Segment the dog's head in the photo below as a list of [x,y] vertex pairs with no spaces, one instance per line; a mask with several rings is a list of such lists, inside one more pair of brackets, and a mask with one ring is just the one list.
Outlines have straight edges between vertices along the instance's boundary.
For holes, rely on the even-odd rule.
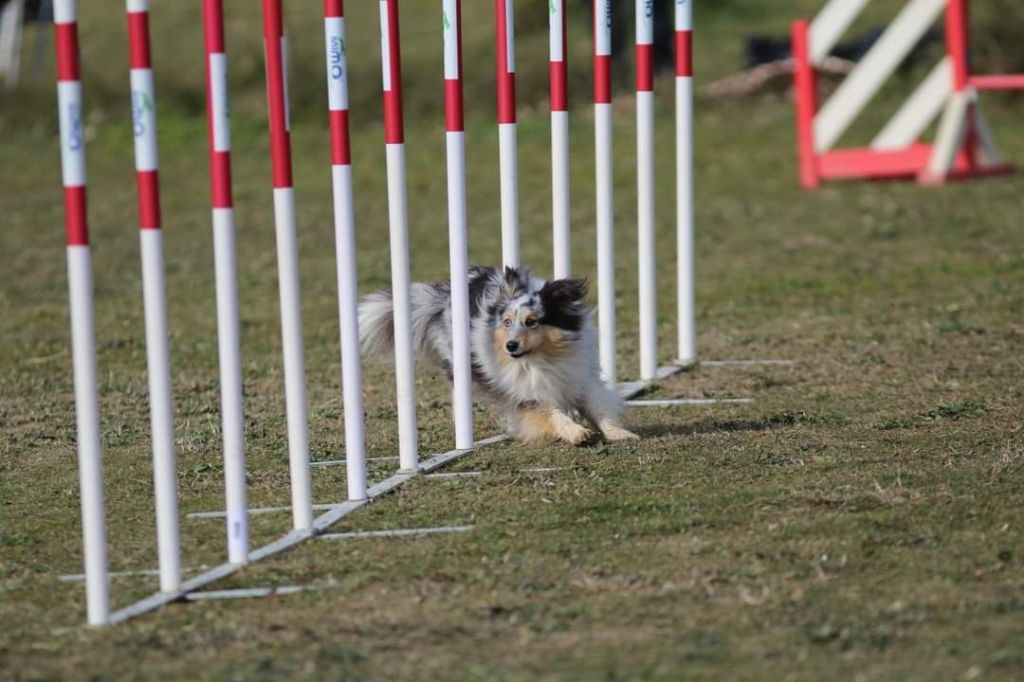
[[536,356],[557,357],[566,354],[586,320],[588,311],[583,301],[587,293],[587,281],[578,279],[565,279],[549,281],[538,288],[527,270],[520,268],[505,268],[503,294],[494,316],[494,342],[497,355],[510,361],[532,355]]

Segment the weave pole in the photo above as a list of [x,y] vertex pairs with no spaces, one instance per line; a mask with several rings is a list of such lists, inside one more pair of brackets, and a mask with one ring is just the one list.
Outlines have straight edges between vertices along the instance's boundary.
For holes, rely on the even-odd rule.
[[231,148],[226,49],[224,35],[223,0],[203,0],[203,14],[209,156],[214,249],[222,432],[225,490],[226,530],[229,562],[239,564],[248,562],[248,525],[245,459],[244,414],[233,202],[231,174]]
[[55,41],[57,58],[57,87],[63,185],[73,368],[76,414],[77,441],[88,625],[108,624],[110,612],[108,571],[94,327],[92,270],[87,221],[86,200],[85,139],[83,124],[77,20],[77,4],[75,0],[54,0]]
[[553,277],[558,279],[569,277],[571,272],[569,153],[569,120],[567,86],[567,27],[566,0],[549,0],[549,67],[551,127],[552,192],[553,255]]
[[379,0],[382,60],[382,78],[385,132],[392,287],[394,319],[396,382],[399,428],[400,470],[412,472],[418,469],[418,443],[414,375],[414,357],[412,341],[411,288],[406,191],[406,178],[398,5],[397,0]]
[[514,12],[514,0],[495,0],[497,71],[497,114],[499,138],[500,190],[503,265],[507,267],[518,267],[520,263],[519,232],[519,215],[516,100],[515,87]]
[[605,382],[614,386],[617,380],[616,363],[615,306],[615,271],[613,181],[612,128],[611,47],[612,13],[611,0],[594,0],[594,97],[596,208],[597,239],[599,352],[602,375]]
[[452,317],[452,357],[453,409],[456,449],[471,449],[474,445],[469,311],[468,254],[464,117],[461,31],[462,25],[461,0],[442,0],[442,15],[445,103],[450,272]]
[[129,41],[129,60],[135,160],[137,186],[146,344],[158,550],[159,579],[161,591],[172,592],[180,588],[181,578],[175,445],[163,240],[160,207],[154,81],[151,63],[148,0],[126,0]]
[[678,335],[677,365],[688,366],[697,362],[695,312],[694,235],[693,153],[692,36],[692,0],[676,0],[675,16],[676,76],[675,80],[676,100],[676,159],[677,233],[677,301]]
[[348,71],[346,55],[346,37],[343,0],[324,0],[327,84],[330,126],[332,177],[338,287],[339,291],[339,315],[345,433],[345,451],[348,500],[365,500],[367,496],[364,421],[358,316],[357,274],[353,193],[348,114]]
[[263,0],[262,4],[271,150],[273,171],[273,188],[286,396],[293,521],[294,530],[312,530],[313,520],[309,458],[307,413],[296,229],[286,78],[286,40],[284,31],[281,0]]
[[658,369],[657,340],[657,312],[655,222],[654,95],[653,46],[654,30],[654,0],[635,0],[636,51],[636,113],[637,135],[637,193],[639,328],[640,380],[649,381],[656,377]]

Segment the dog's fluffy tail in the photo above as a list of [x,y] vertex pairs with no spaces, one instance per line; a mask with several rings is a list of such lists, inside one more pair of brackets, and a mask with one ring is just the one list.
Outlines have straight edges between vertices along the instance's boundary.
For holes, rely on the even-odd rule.
[[[385,361],[394,355],[394,305],[391,290],[381,290],[364,297],[359,306],[359,327],[362,352],[366,357]],[[450,302],[450,292],[447,286],[412,283],[411,288],[411,302],[413,349],[417,354],[427,350],[432,331],[443,332],[441,328],[431,330],[434,326],[443,325]]]

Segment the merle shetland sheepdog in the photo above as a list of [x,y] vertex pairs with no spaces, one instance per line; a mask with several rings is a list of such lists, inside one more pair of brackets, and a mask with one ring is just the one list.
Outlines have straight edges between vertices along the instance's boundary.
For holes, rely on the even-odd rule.
[[[600,379],[595,333],[590,310],[583,301],[587,292],[586,280],[564,279],[544,282],[523,268],[497,268],[474,266],[469,271],[471,365],[475,387],[487,397],[510,433],[523,442],[535,444],[559,440],[578,445],[586,442],[592,433],[576,420],[583,418],[591,422],[609,442],[637,439],[637,435],[621,427],[622,399]],[[413,346],[419,354],[431,357],[452,379],[451,290],[449,281],[433,284],[413,283],[411,293]],[[391,291],[379,291],[364,298],[358,310],[363,355],[384,360],[393,354],[393,305]]]

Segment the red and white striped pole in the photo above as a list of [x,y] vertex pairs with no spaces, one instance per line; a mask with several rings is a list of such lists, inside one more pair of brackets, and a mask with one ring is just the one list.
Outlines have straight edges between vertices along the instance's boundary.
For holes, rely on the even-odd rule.
[[639,302],[639,336],[640,378],[647,381],[655,379],[658,371],[655,220],[654,97],[653,42],[654,32],[654,0],[635,0],[636,58],[637,175],[637,199]]
[[520,264],[517,136],[515,78],[514,23],[514,0],[495,0],[497,59],[497,114],[499,137],[500,188],[501,208],[502,248],[503,265],[517,268]]
[[461,0],[442,0],[447,172],[449,232],[449,246],[453,341],[452,356],[453,402],[456,449],[472,449],[474,442],[472,404],[470,334],[470,304],[468,286],[468,252],[463,98],[461,28]]
[[693,156],[692,31],[692,0],[675,0],[676,91],[677,268],[678,364],[688,366],[697,362],[695,315],[694,249]]
[[203,0],[203,15],[206,73],[208,134],[212,205],[212,225],[214,245],[219,360],[228,560],[232,563],[248,562],[248,522],[245,456],[244,415],[235,240],[231,170],[231,148],[226,49],[224,35],[223,0]]
[[384,108],[392,287],[394,318],[397,405],[399,425],[400,467],[402,471],[415,471],[418,467],[418,435],[417,431],[414,374],[414,358],[412,342],[411,289],[406,191],[406,182],[398,4],[397,0],[379,0],[382,59],[383,102]]
[[348,71],[346,53],[346,37],[343,0],[324,0],[324,14],[327,82],[330,125],[332,176],[338,286],[339,290],[339,314],[345,432],[345,452],[348,499],[361,500],[367,498],[367,481],[359,331],[358,326],[358,300],[354,213],[348,113]]
[[311,531],[313,524],[303,343],[294,196],[293,191],[289,117],[286,80],[286,47],[281,0],[263,0],[262,4],[271,148],[273,171],[274,203],[284,363],[293,520],[294,530]]
[[83,125],[79,51],[77,29],[77,4],[75,0],[54,0],[55,41],[57,56],[57,87],[64,200],[73,369],[75,397],[84,561],[86,579],[87,621],[91,626],[109,623],[109,589],[99,413],[93,309],[93,290],[91,256],[88,238],[86,203],[85,136]]
[[570,277],[571,271],[569,168],[569,120],[567,86],[567,25],[566,0],[549,0],[549,64],[551,128],[552,188],[554,279]]
[[597,247],[599,346],[600,365],[604,381],[614,386],[617,380],[616,363],[615,309],[615,277],[613,175],[611,59],[612,0],[594,0],[594,97]]
[[148,0],[126,0],[129,36],[131,99],[137,184],[149,393],[160,585],[162,591],[171,592],[179,590],[181,583],[179,527],[178,523],[176,461],[164,260],[160,210],[154,81],[151,65]]

